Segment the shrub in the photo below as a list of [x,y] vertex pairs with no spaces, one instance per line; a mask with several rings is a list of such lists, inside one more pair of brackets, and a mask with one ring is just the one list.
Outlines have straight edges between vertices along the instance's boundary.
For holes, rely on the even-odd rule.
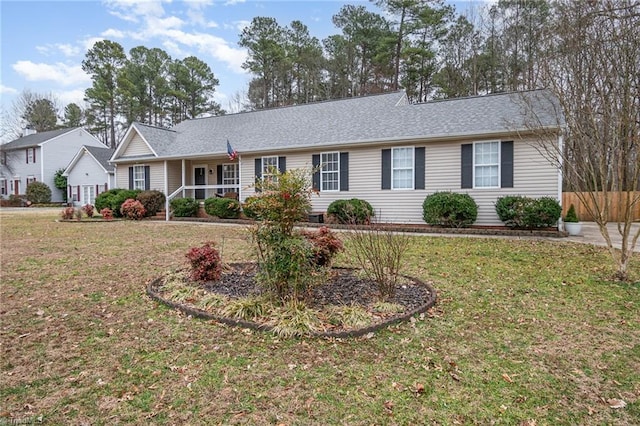
[[573,204],[571,204],[565,216],[564,221],[567,222],[571,223],[575,223],[579,222],[579,219],[575,210],[575,208]]
[[376,283],[381,301],[387,300],[395,295],[396,285],[400,274],[400,270],[403,265],[403,260],[410,247],[411,239],[405,234],[395,233],[391,230],[385,230],[375,226],[372,230],[356,230],[348,236],[348,253],[352,259],[359,264],[367,277]]
[[469,226],[475,222],[477,215],[478,207],[472,197],[467,194],[456,193],[452,192],[437,192],[426,197],[423,203],[423,218],[425,222],[431,225],[457,228]]
[[115,216],[121,217],[121,205],[128,199],[135,199],[137,195],[142,191],[138,190],[131,190],[118,188],[114,188],[100,194],[96,197],[95,204],[96,209],[101,210],[107,208],[111,209]]
[[342,241],[337,236],[337,235],[328,228],[323,226],[316,231],[305,231],[301,232],[301,235],[312,244],[313,257],[312,262],[318,266],[330,266],[334,257],[338,252],[342,251],[344,247]]
[[82,211],[88,216],[86,217],[92,218],[94,214],[94,206],[90,204],[87,204],[82,207]]
[[75,215],[76,220],[80,221],[82,219],[82,215],[83,211],[81,208],[76,208],[74,212],[74,217]]
[[213,197],[211,198],[207,198],[204,203],[204,207],[207,214],[220,218],[227,219],[234,218],[238,218],[240,213],[240,206],[239,202],[235,200],[230,198],[225,198]]
[[191,279],[197,281],[211,281],[219,279],[222,271],[222,263],[219,251],[212,246],[216,243],[208,242],[201,247],[192,247],[186,255],[191,265]]
[[127,199],[121,206],[121,212],[122,216],[128,219],[135,220],[139,220],[145,217],[146,213],[146,209],[144,207],[141,202],[134,199]]
[[242,212],[247,218],[256,220],[259,219],[257,211],[259,211],[259,207],[257,208],[256,204],[260,202],[260,197],[255,196],[251,196],[246,198],[244,203],[242,205]]
[[550,197],[544,197],[537,199],[521,196],[506,196],[499,198],[496,202],[496,212],[505,225],[512,228],[520,228],[527,229],[553,226],[561,216],[561,208],[558,202],[554,199]]
[[191,217],[196,216],[199,206],[199,202],[193,198],[177,198],[170,201],[172,211],[174,216],[179,217]]
[[61,213],[61,218],[64,220],[69,220],[73,219],[75,211],[76,210],[72,207],[67,207],[63,209]]
[[355,198],[347,200],[337,200],[333,202],[328,206],[327,213],[329,215],[340,223],[345,224],[366,224],[370,223],[370,219],[374,216],[374,211],[371,205],[367,201]]
[[48,185],[42,182],[32,182],[27,186],[26,193],[27,200],[37,204],[44,203],[49,203],[51,200],[51,190]]
[[100,213],[104,220],[110,221],[113,220],[113,213],[111,209],[107,208],[104,208],[100,210]]
[[136,195],[135,199],[141,202],[147,212],[147,216],[153,216],[157,214],[157,212],[163,209],[165,204],[166,198],[164,194],[160,191],[154,190],[148,190],[140,192]]

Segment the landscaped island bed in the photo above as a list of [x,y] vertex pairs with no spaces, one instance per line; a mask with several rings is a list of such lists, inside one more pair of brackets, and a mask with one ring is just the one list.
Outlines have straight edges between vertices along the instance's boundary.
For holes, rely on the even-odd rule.
[[[85,228],[56,222],[58,212],[29,213],[0,211],[2,284],[0,288],[0,420],[43,418],[43,424],[312,424],[507,424],[511,425],[580,424],[635,424],[640,416],[640,326],[640,258],[637,253],[631,265],[632,284],[609,281],[614,272],[606,249],[561,241],[547,241],[416,236],[403,273],[433,284],[438,292],[438,303],[423,315],[363,337],[351,339],[321,338],[282,339],[276,336],[189,317],[148,298],[145,287],[154,279],[186,265],[185,252],[209,240],[216,240],[226,263],[250,262],[255,254],[243,228],[208,224],[143,221],[103,222]],[[335,267],[356,267],[343,253],[335,259]]]

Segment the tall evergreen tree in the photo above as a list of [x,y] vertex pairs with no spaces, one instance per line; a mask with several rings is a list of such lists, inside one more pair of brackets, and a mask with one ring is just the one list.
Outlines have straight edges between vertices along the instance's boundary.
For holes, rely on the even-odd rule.
[[64,113],[64,118],[63,125],[66,127],[79,127],[84,125],[84,113],[80,107],[76,103],[71,103],[65,106]]

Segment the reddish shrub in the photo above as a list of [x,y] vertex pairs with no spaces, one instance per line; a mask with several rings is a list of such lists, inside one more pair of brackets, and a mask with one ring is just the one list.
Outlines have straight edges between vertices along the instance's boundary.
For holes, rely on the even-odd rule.
[[86,214],[87,217],[92,218],[94,214],[94,206],[90,204],[87,204],[82,207],[82,211]]
[[103,219],[109,221],[113,220],[113,213],[111,209],[107,208],[104,208],[100,210],[100,214],[102,215]]
[[222,271],[222,266],[221,257],[218,250],[211,246],[216,243],[208,242],[201,247],[192,247],[186,255],[191,265],[191,279],[197,281],[211,281],[219,279]]
[[73,219],[75,213],[75,209],[72,207],[67,207],[63,209],[61,213],[61,218],[64,220],[69,220]]
[[333,259],[338,252],[342,251],[344,247],[342,241],[337,236],[337,235],[328,228],[324,226],[315,231],[303,231],[302,234],[313,246],[313,262],[319,266],[330,266]]
[[120,209],[122,216],[128,219],[135,220],[140,220],[144,218],[146,214],[146,210],[140,201],[132,199],[127,199],[122,205]]

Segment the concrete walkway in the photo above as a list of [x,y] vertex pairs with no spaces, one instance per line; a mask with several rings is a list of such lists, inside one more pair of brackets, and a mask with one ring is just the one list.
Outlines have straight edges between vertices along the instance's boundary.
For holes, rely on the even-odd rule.
[[[604,238],[601,234],[598,225],[593,222],[583,222],[582,234],[577,236],[570,236],[565,239],[557,239],[560,241],[572,241],[582,243],[591,244],[599,246],[607,246]],[[620,234],[618,231],[616,223],[609,223],[607,228],[614,247],[620,248],[622,239]],[[636,222],[632,226],[631,238],[640,228],[640,223]],[[640,252],[640,240],[635,248],[634,252]]]

